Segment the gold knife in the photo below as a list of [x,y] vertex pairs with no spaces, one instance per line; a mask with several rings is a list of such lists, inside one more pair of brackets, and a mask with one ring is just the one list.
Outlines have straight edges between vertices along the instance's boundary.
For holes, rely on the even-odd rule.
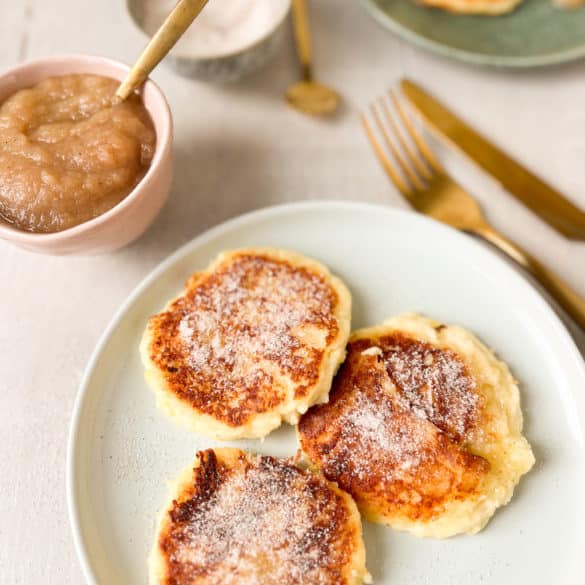
[[419,113],[432,131],[465,154],[495,179],[509,192],[554,228],[570,239],[585,240],[585,212],[579,209],[548,184],[526,169],[458,118],[443,105],[410,80],[402,79],[401,89],[410,102]]

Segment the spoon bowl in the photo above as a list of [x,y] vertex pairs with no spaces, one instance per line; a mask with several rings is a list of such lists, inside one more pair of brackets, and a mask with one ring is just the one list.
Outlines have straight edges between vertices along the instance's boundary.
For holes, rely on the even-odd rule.
[[306,0],[292,0],[294,34],[297,52],[301,66],[302,80],[290,86],[285,93],[285,100],[295,109],[303,113],[311,115],[321,115],[333,113],[337,108],[341,100],[340,95],[331,88],[314,81],[312,62],[312,52],[306,4]]
[[286,101],[294,108],[306,114],[313,115],[320,115],[332,113],[337,109],[340,101],[340,96],[336,91],[329,87],[313,81],[299,81],[288,88],[285,94]]

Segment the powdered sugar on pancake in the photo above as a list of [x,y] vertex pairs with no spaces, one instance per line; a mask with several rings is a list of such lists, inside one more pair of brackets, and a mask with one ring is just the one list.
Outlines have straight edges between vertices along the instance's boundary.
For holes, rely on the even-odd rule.
[[475,379],[470,375],[461,359],[451,350],[436,347],[399,334],[381,338],[380,343],[383,349],[383,359],[387,372],[399,391],[408,401],[413,412],[419,416],[428,420],[457,441],[462,441],[475,420],[478,406],[478,397]]
[[[489,466],[485,460],[466,451],[463,445],[437,423],[437,419],[448,428],[469,430],[475,422],[477,411],[461,407],[452,418],[444,415],[444,395],[448,395],[447,405],[457,398],[457,392],[470,391],[473,383],[460,384],[453,391],[444,385],[450,382],[450,375],[468,376],[464,366],[460,369],[450,362],[458,359],[455,354],[442,357],[432,352],[433,346],[399,335],[389,335],[370,339],[358,339],[348,344],[348,356],[335,380],[328,404],[313,407],[299,422],[299,434],[303,450],[328,478],[353,495],[366,515],[370,512],[382,516],[398,514],[414,518],[433,518],[442,513],[445,502],[472,497]],[[408,377],[411,361],[415,375]],[[404,380],[405,388],[394,380]],[[469,404],[476,404],[476,400],[469,399]],[[438,375],[432,368],[440,368]]]
[[350,517],[342,498],[329,487],[323,478],[271,457],[247,457],[243,455],[228,469],[217,460],[213,450],[198,453],[201,463],[194,471],[194,491],[175,502],[169,513],[170,525],[159,541],[161,549],[168,555],[169,584],[178,585],[197,583],[220,583],[224,585],[282,585],[303,583],[316,585],[339,584],[340,567],[355,547],[355,533],[346,526]]
[[[420,465],[425,460],[425,452],[424,448],[425,434],[423,429],[416,425],[409,427],[407,431],[398,424],[394,424],[393,405],[387,400],[378,401],[363,393],[357,393],[352,408],[342,419],[342,442],[349,441],[352,445],[352,450],[357,451],[351,458],[354,467],[352,472],[363,478],[372,473],[372,468],[376,467],[379,474],[389,481],[398,476],[404,471]],[[359,437],[359,441],[352,441],[352,437]],[[376,462],[372,462],[372,457],[376,457]]]
[[298,337],[298,330],[309,325],[319,331],[315,350],[320,350],[335,324],[332,314],[335,297],[326,282],[317,275],[258,257],[242,257],[226,271],[211,278],[195,291],[189,300],[191,305],[180,321],[178,331],[187,353],[188,364],[197,372],[211,372],[214,377],[222,370],[232,379],[262,370],[264,360],[275,362],[285,370],[298,369],[301,365],[310,363],[313,357],[311,348],[306,348]]

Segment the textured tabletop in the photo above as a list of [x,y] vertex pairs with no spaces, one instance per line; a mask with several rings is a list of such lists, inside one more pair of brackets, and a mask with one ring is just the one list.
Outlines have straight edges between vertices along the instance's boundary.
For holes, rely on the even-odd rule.
[[[585,208],[585,70],[582,63],[534,71],[504,71],[474,68],[432,56],[402,42],[375,23],[355,0],[312,0],[311,11],[318,76],[342,91],[345,109],[334,122],[306,118],[286,108],[280,96],[298,73],[290,34],[277,57],[267,68],[237,85],[221,88],[181,79],[162,66],[153,75],[169,98],[175,119],[175,180],[171,198],[154,225],[140,240],[116,254],[93,257],[47,257],[34,255],[0,241],[0,386],[2,398],[0,420],[0,583],[8,585],[81,585],[83,579],[71,540],[65,494],[65,457],[69,423],[80,377],[96,342],[118,306],[145,275],[168,254],[210,226],[253,209],[284,202],[312,199],[363,200],[401,207],[405,205],[389,183],[364,140],[356,113],[404,74],[420,82],[491,137]],[[77,52],[103,55],[131,62],[145,41],[129,21],[123,0],[19,0],[0,0],[0,68],[5,68],[20,61],[51,54]],[[453,155],[444,157],[450,169],[479,199],[494,224],[552,267],[585,296],[585,243],[568,243],[463,160]],[[585,336],[573,330],[576,341],[585,353]]]

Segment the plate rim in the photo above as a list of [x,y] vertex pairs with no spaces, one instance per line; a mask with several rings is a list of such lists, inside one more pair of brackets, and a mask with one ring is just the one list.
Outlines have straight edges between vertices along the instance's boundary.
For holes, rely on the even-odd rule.
[[384,28],[394,33],[404,40],[427,51],[468,64],[496,68],[523,69],[545,67],[573,62],[585,58],[585,39],[582,46],[571,49],[538,56],[526,57],[502,56],[493,56],[448,46],[442,43],[430,39],[412,30],[398,22],[391,17],[379,7],[375,0],[359,0],[360,3],[374,20]]
[[295,202],[262,207],[228,219],[201,232],[162,260],[141,279],[116,310],[98,340],[91,354],[78,387],[70,422],[67,444],[66,465],[66,492],[67,508],[74,546],[85,580],[90,585],[105,585],[97,580],[83,536],[79,513],[79,499],[76,488],[78,436],[80,432],[81,412],[88,394],[88,388],[98,362],[112,335],[139,296],[168,269],[199,246],[219,235],[257,220],[296,212],[324,210],[330,211],[341,208],[374,211],[378,213],[402,217],[407,216],[409,220],[429,225],[460,240],[462,244],[474,247],[478,253],[490,256],[513,278],[517,279],[520,286],[540,307],[559,335],[559,339],[574,360],[576,371],[585,384],[585,362],[570,333],[552,307],[523,274],[509,265],[494,251],[482,245],[469,236],[437,221],[412,211],[375,203],[338,200],[332,199]]

